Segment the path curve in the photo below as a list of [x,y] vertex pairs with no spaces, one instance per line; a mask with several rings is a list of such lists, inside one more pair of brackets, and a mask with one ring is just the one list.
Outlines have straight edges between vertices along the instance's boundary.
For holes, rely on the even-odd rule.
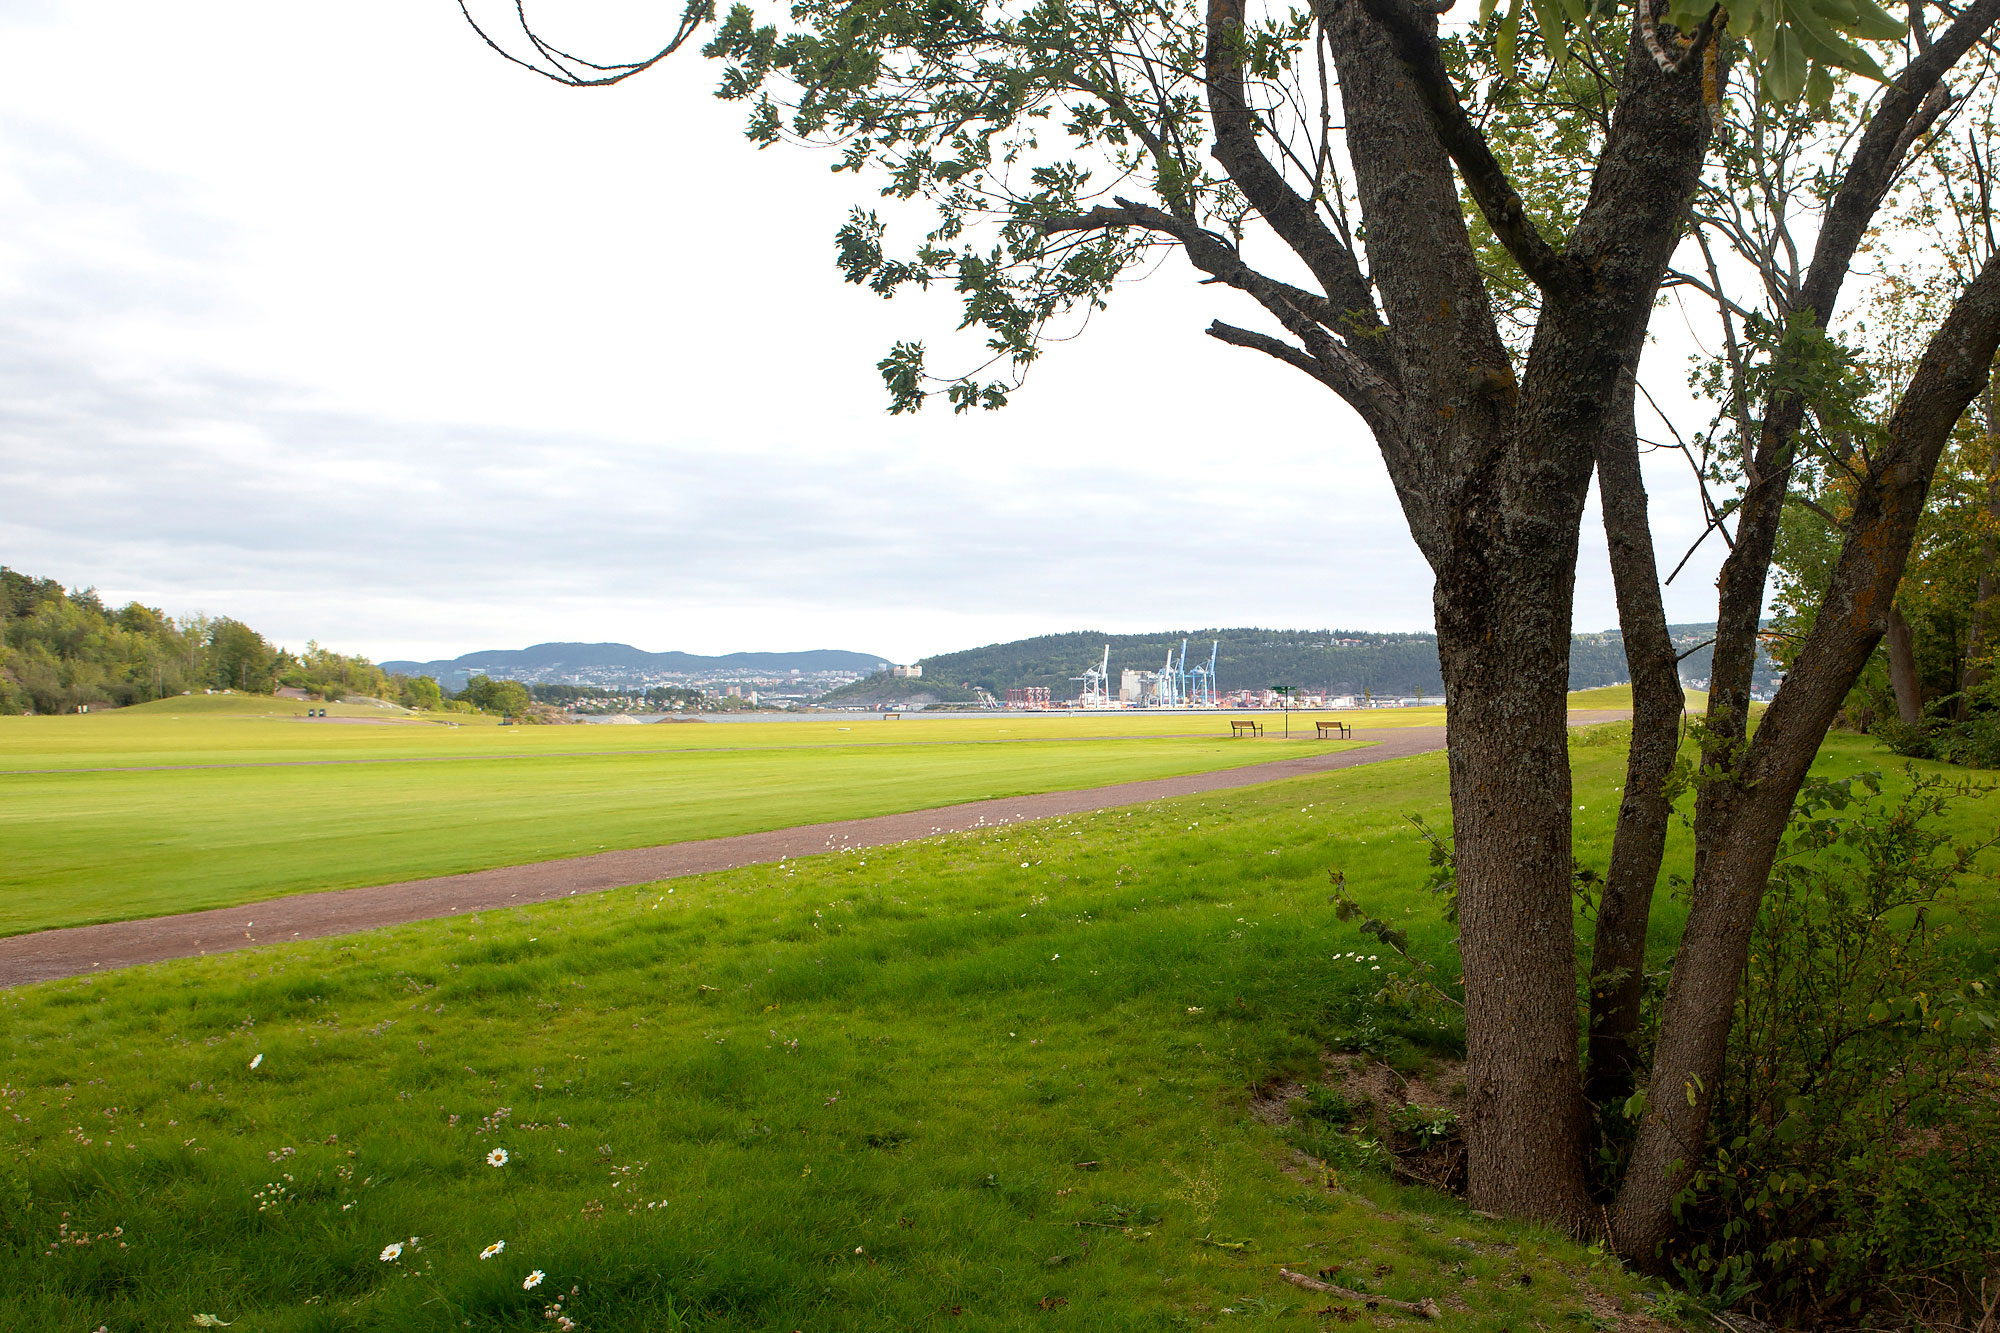
[[[1445,745],[1445,727],[1414,727],[1375,732],[1368,746],[1204,773],[980,801],[922,810],[582,856],[367,887],[295,895],[244,905],[0,938],[0,988],[149,963],[335,935],[501,907],[521,906],[581,894],[858,847],[873,847],[937,835],[1260,784],[1438,751]],[[1624,719],[1625,710],[1577,710],[1569,715],[1572,726]]]

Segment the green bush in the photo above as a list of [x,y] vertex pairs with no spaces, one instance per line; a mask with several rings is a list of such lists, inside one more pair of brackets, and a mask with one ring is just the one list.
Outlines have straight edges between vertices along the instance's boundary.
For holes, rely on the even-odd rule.
[[1705,1162],[1677,1204],[1683,1237],[1669,1256],[1686,1285],[1720,1305],[1746,1299],[1768,1316],[1814,1325],[1948,1286],[1971,1298],[2000,1247],[2000,1118],[1990,1078],[1995,1026],[1993,983],[1968,976],[1967,915],[1987,907],[1961,891],[1962,881],[1986,846],[1960,847],[1938,826],[1949,805],[1987,790],[1913,773],[1901,798],[1883,797],[1876,774],[1806,787],[1774,870],[1747,961]]

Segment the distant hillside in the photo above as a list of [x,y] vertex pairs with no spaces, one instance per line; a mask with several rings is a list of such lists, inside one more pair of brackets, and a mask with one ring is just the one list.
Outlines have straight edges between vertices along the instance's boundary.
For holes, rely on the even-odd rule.
[[[1435,636],[1428,633],[1375,634],[1357,631],[1232,628],[1123,636],[1086,632],[1044,636],[923,658],[924,683],[980,687],[1001,695],[1008,689],[1044,686],[1057,698],[1072,697],[1080,688],[1072,682],[1100,660],[1109,643],[1113,689],[1123,669],[1155,670],[1187,639],[1187,664],[1208,661],[1211,643],[1217,641],[1217,680],[1220,691],[1262,688],[1281,683],[1314,690],[1390,697],[1443,694]],[[1577,690],[1605,686],[1628,679],[1621,634],[1615,630],[1574,636],[1569,687]],[[1713,633],[1712,625],[1670,626],[1678,650],[1694,649]],[[1706,679],[1709,649],[1699,648],[1680,663],[1684,680]],[[1759,688],[1770,684],[1770,662],[1760,659],[1756,682]]]
[[706,656],[673,651],[653,653],[622,643],[543,643],[519,650],[492,650],[465,654],[455,659],[427,662],[399,661],[382,663],[384,670],[409,676],[431,676],[446,684],[478,674],[531,682],[607,682],[623,680],[638,682],[665,677],[706,678],[787,674],[795,670],[803,675],[873,673],[882,667],[888,658],[840,650],[817,650],[794,652],[751,652]]

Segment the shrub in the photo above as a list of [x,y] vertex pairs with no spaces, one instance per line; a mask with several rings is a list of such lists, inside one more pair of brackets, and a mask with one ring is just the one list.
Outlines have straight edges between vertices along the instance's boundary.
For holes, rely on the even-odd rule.
[[1773,872],[1748,959],[1704,1164],[1678,1202],[1683,1237],[1669,1256],[1687,1285],[1720,1304],[1745,1299],[1782,1318],[1816,1324],[1943,1284],[1971,1297],[2000,1247],[2000,1121],[1992,1089],[1993,983],[1965,976],[1966,916],[1977,907],[1959,888],[1980,847],[1955,846],[1938,819],[1954,801],[1986,795],[1987,790],[1911,773],[1906,795],[1884,798],[1876,774],[1806,787]]

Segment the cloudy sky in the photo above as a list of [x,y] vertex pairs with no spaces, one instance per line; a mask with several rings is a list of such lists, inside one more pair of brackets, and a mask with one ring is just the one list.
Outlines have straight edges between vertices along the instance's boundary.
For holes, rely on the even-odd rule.
[[[1370,442],[1354,416],[1296,373],[1201,335],[1212,316],[1252,317],[1172,263],[1044,360],[1014,406],[1001,413],[889,418],[873,364],[895,339],[939,336],[953,321],[944,304],[882,300],[838,280],[830,242],[856,187],[804,150],[757,151],[740,137],[740,111],[708,96],[716,73],[691,52],[615,89],[565,90],[501,62],[444,0],[351,0],[343,5],[0,0],[0,553],[10,567],[185,613],[234,614],[295,647],[310,639],[384,660],[576,638],[700,652],[838,647],[908,658],[1037,632],[1251,625],[1428,629],[1429,583]],[[1699,528],[1693,501],[1668,459],[1653,474],[1661,544],[1675,559]],[[1616,624],[1594,510],[1578,595],[1579,629]],[[1669,590],[1670,619],[1713,617],[1713,565],[1699,557]],[[644,46],[652,5],[583,33],[611,56]],[[1681,379],[1678,352],[1651,358],[1655,385]]]

